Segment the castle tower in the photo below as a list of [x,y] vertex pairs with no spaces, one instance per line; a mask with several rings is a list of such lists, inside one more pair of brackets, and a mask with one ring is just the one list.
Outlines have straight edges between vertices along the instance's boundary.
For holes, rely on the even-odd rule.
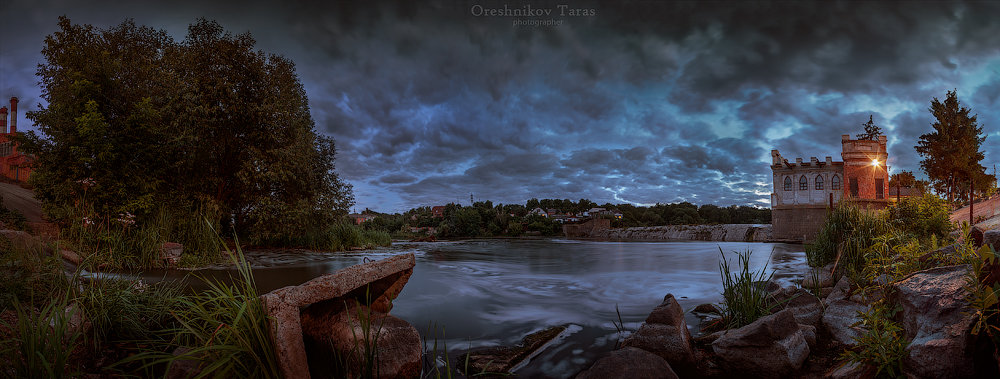
[[889,177],[887,163],[887,138],[883,135],[878,136],[878,140],[852,140],[849,135],[842,135],[842,156],[844,164],[844,173],[845,181],[843,189],[845,197],[851,197],[865,207],[878,209],[886,207],[888,203],[887,197]]

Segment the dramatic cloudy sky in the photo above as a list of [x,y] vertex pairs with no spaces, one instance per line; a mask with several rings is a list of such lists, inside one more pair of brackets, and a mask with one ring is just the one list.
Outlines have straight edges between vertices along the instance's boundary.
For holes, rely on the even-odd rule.
[[[219,4],[209,1],[117,4],[43,0],[3,2],[0,19],[0,97],[21,97],[21,128],[29,124],[22,111],[41,102],[34,74],[44,36],[54,32],[58,15],[67,15],[75,22],[107,27],[127,19],[166,30],[179,40],[197,17],[216,19],[232,32],[252,32],[260,49],[292,58],[307,92],[318,130],[335,137],[339,147],[338,172],[354,186],[358,207],[397,212],[416,206],[468,201],[470,192],[478,199],[520,203],[529,198],[588,198],[598,202],[647,204],[683,201],[698,203],[767,205],[770,191],[769,149],[778,148],[787,157],[839,157],[841,134],[857,134],[871,113],[889,137],[891,170],[920,170],[913,147],[919,135],[930,131],[929,101],[957,88],[961,102],[977,113],[988,137],[984,145],[987,167],[1000,161],[1000,21],[1000,2],[813,3],[685,2],[464,1],[410,2],[377,6],[330,1],[290,5],[278,1]],[[489,9],[526,9],[552,11],[535,18],[490,16]],[[513,26],[524,19],[560,23],[552,26]],[[569,16],[571,8],[593,9],[582,16]]]

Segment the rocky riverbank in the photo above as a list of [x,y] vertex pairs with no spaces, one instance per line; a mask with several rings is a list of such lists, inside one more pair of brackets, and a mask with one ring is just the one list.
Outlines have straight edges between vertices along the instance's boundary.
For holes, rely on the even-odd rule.
[[[773,313],[743,327],[720,331],[693,339],[683,316],[685,312],[671,293],[651,312],[643,325],[623,342],[621,348],[606,355],[576,377],[581,378],[632,377],[637,378],[718,377],[751,376],[763,378],[801,377],[812,378],[855,378],[876,376],[876,367],[843,361],[842,353],[873,347],[859,345],[859,341],[874,343],[861,337],[871,326],[861,313],[872,313],[879,303],[891,310],[905,340],[905,347],[896,374],[914,378],[953,378],[998,377],[1000,357],[986,334],[973,335],[974,317],[971,312],[966,287],[972,267],[967,264],[936,267],[912,273],[901,279],[864,290],[845,277],[835,278],[832,265],[817,269],[817,275],[805,279],[800,286],[783,287],[773,281],[767,284]],[[981,242],[1000,249],[1000,231],[988,232]],[[693,312],[703,312],[707,307],[698,306]],[[889,333],[879,324],[879,333]]]
[[677,225],[642,227],[618,228],[594,230],[588,237],[593,238],[613,240],[656,241],[711,241],[734,242],[766,242],[772,240],[772,226],[768,224],[719,224],[717,225]]

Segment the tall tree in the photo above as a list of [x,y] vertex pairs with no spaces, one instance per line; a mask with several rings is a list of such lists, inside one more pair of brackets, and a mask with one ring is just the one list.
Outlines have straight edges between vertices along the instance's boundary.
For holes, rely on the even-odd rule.
[[915,149],[922,158],[920,165],[938,192],[947,192],[949,203],[953,202],[953,195],[961,188],[985,183],[985,168],[978,163],[985,157],[980,148],[985,139],[976,115],[970,115],[970,109],[962,106],[957,96],[957,91],[948,91],[944,102],[935,97],[932,101],[929,110],[936,120],[932,125],[933,131],[920,136]]
[[863,124],[862,125],[864,129],[864,133],[858,134],[856,139],[863,140],[877,140],[878,136],[882,134],[880,127],[876,125],[873,121],[873,115],[870,115],[870,118],[868,122]]
[[25,137],[24,149],[36,155],[35,188],[53,217],[66,218],[80,192],[78,183],[90,177],[97,185],[86,195],[98,214],[129,212],[146,219],[163,210],[203,210],[230,229],[253,237],[252,242],[278,239],[328,224],[354,204],[351,189],[334,172],[335,149],[333,140],[317,134],[308,107],[308,100],[291,61],[256,49],[250,34],[232,35],[216,22],[201,19],[192,24],[184,41],[174,41],[165,32],[127,22],[103,31],[88,25],[73,25],[68,18],[60,17],[58,31],[46,38],[38,73],[47,105],[29,114],[42,134]]

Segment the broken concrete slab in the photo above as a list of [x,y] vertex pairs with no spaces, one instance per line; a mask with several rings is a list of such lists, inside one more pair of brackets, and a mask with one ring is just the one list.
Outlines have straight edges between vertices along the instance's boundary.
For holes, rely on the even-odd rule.
[[290,378],[310,378],[309,365],[302,333],[302,315],[307,307],[312,314],[327,313],[336,314],[344,310],[350,304],[360,304],[382,313],[387,313],[391,307],[391,301],[396,298],[407,282],[415,265],[415,256],[411,253],[396,256],[378,261],[364,263],[346,268],[318,277],[300,285],[284,287],[260,296],[270,319],[270,332],[275,344],[275,351],[283,376]]

